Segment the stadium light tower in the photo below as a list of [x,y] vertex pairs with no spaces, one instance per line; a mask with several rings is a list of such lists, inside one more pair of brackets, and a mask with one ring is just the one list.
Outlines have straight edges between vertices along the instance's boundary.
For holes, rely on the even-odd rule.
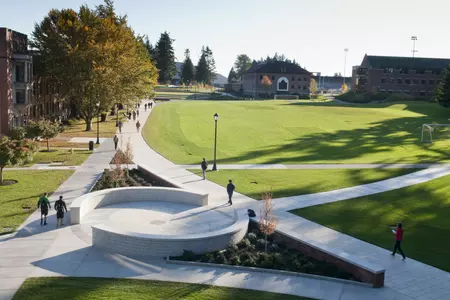
[[413,41],[413,45],[412,54],[413,58],[415,57],[415,53],[419,51],[417,50],[415,50],[415,43],[417,39],[417,36],[411,36],[411,40]]

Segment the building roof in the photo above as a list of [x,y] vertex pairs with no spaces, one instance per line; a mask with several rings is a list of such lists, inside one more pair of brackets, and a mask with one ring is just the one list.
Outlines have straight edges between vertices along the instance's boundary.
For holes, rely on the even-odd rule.
[[450,59],[437,58],[405,57],[383,56],[378,56],[366,55],[365,59],[366,58],[369,64],[372,68],[379,69],[391,68],[396,69],[443,69],[447,67],[450,63]]
[[293,63],[286,62],[280,61],[275,61],[277,62],[260,63],[252,65],[253,66],[244,73],[276,73],[297,74],[311,74],[311,73],[297,65]]

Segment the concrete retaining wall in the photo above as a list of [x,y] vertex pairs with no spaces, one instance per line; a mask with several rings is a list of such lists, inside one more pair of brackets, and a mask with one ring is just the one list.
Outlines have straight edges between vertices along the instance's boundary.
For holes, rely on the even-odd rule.
[[80,224],[84,215],[95,209],[109,205],[126,202],[147,201],[157,201],[179,203],[188,204],[198,206],[204,206],[208,205],[208,194],[203,194],[195,192],[179,189],[160,187],[131,187],[127,188],[115,188],[102,190],[86,194],[74,200],[70,207],[71,211],[71,224]]

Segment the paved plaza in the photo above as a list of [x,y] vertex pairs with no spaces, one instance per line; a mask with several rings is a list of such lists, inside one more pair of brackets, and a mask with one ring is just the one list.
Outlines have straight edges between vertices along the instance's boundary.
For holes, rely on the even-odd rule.
[[[364,286],[298,276],[281,275],[260,272],[238,271],[220,267],[206,267],[171,265],[161,260],[131,258],[116,254],[104,253],[92,247],[90,236],[81,225],[68,226],[55,230],[56,221],[54,212],[50,211],[49,225],[44,227],[39,226],[39,212],[33,213],[21,227],[16,235],[4,238],[0,243],[0,299],[10,299],[27,277],[52,276],[79,276],[148,279],[210,284],[221,286],[245,288],[298,295],[320,299],[450,299],[450,274],[446,272],[410,259],[403,261],[398,257],[391,257],[389,251],[335,231],[289,213],[292,209],[347,199],[377,193],[427,181],[449,174],[450,170],[447,166],[439,166],[371,184],[322,193],[274,200],[276,213],[279,219],[278,230],[311,244],[358,261],[363,260],[382,267],[386,269],[385,287],[378,289],[369,288]],[[191,188],[209,193],[209,206],[222,207],[228,200],[225,188],[189,172],[182,166],[175,165],[151,149],[136,130],[133,122],[125,123],[121,136],[125,143],[130,137],[134,151],[134,163],[148,166],[157,172]],[[51,197],[51,202],[63,194],[69,205],[73,199],[88,192],[104,169],[109,167],[109,163],[114,154],[112,141],[108,138],[100,146]],[[233,208],[239,210],[253,209],[258,213],[262,204],[244,195],[236,194],[233,199]],[[183,212],[164,208],[160,216],[154,213],[156,208],[142,211],[135,217],[156,220]],[[116,207],[102,216],[90,216],[94,219],[102,217],[117,223],[120,218],[116,214],[123,207]],[[144,123],[150,112],[141,110],[140,121]]]

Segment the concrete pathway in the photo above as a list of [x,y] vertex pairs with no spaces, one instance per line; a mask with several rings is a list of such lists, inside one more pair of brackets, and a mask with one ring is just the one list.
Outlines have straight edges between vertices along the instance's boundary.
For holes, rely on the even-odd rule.
[[35,164],[29,167],[18,167],[6,168],[5,171],[12,170],[75,170],[80,167],[78,166],[66,166],[51,164]]
[[[39,224],[39,213],[33,213],[21,227],[17,234],[0,241],[0,299],[10,299],[27,277],[44,276],[71,276],[149,279],[200,283],[231,287],[240,287],[298,295],[321,299],[450,299],[450,279],[448,273],[409,259],[405,261],[390,256],[388,251],[329,229],[291,214],[286,211],[301,206],[307,201],[311,201],[310,205],[329,200],[320,193],[313,197],[322,200],[284,199],[291,204],[282,206],[283,201],[276,201],[275,205],[276,213],[279,219],[279,230],[311,243],[332,251],[347,253],[356,260],[367,260],[386,268],[386,288],[374,289],[358,285],[294,276],[277,275],[270,273],[236,271],[219,267],[201,267],[169,265],[160,260],[130,258],[114,254],[103,253],[92,247],[90,239],[80,225],[60,228],[55,231],[55,216],[52,210],[49,219],[49,225],[43,228]],[[221,205],[227,201],[227,196],[224,188],[212,182],[204,180],[167,160],[151,149],[136,131],[133,121],[124,124],[120,137],[126,142],[130,137],[134,150],[134,163],[147,165],[158,172],[192,188],[208,192],[211,205]],[[114,153],[111,140],[106,140],[86,161],[57,191],[50,199],[55,200],[60,194],[64,195],[67,202],[87,192],[104,169],[109,167],[109,163]],[[414,173],[423,181],[445,175],[448,170],[436,168],[409,174],[408,184],[416,183]],[[238,209],[254,208],[258,213],[261,203],[237,193],[234,198],[234,207]],[[337,201],[345,200],[345,191],[329,196]],[[141,111],[140,120],[143,124],[150,112]],[[355,187],[354,190],[348,190],[347,195],[352,198],[361,187]],[[373,187],[363,191],[375,193],[379,192]],[[384,184],[383,189],[389,189],[388,184]]]
[[[217,167],[219,169],[228,170],[228,169],[232,170],[261,169],[414,169],[437,168],[444,168],[442,167],[450,168],[450,163],[443,164],[435,163],[430,164],[426,163],[409,164],[407,163],[397,163],[389,164],[387,163],[383,164],[376,163],[372,164],[218,164]],[[200,170],[201,168],[199,164],[195,165],[179,165],[179,167],[186,169],[191,169]]]

